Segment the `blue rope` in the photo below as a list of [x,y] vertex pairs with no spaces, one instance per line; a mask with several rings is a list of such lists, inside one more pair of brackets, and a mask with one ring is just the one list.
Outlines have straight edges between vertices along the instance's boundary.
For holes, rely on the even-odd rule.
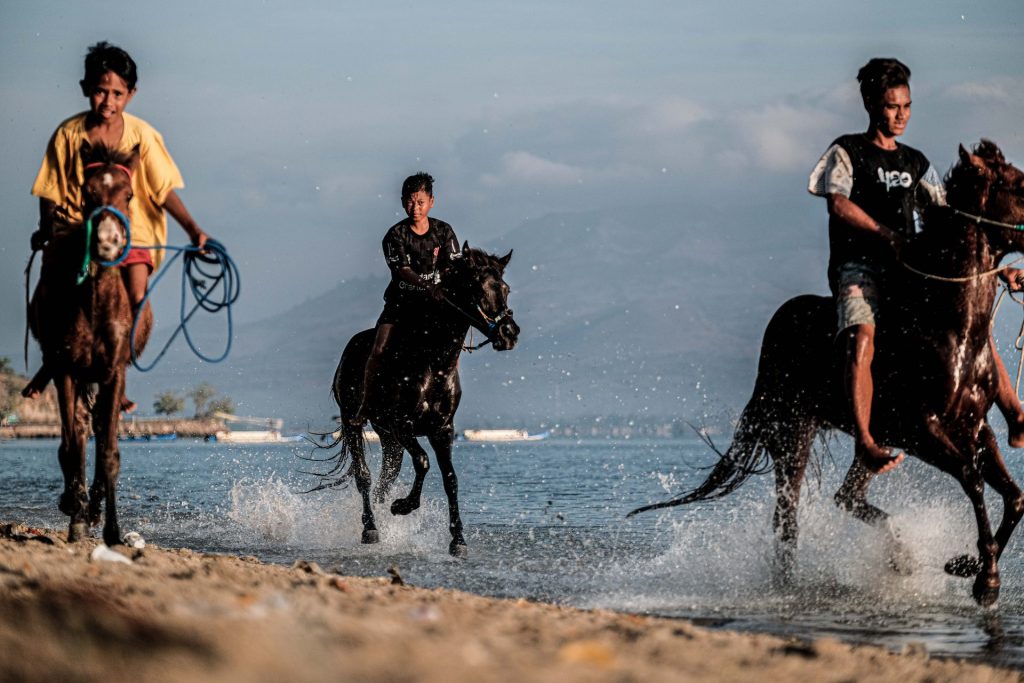
[[[194,246],[177,247],[173,246],[137,246],[136,248],[154,250],[165,249],[176,252],[161,269],[153,280],[134,317],[130,338],[132,363],[140,372],[147,372],[157,365],[179,333],[183,333],[190,348],[202,360],[212,363],[222,362],[228,355],[232,346],[233,326],[231,307],[237,299],[240,291],[240,281],[238,269],[222,244],[209,238],[202,249]],[[144,367],[138,361],[135,345],[135,334],[139,319],[150,296],[176,259],[183,256],[180,320],[179,324],[152,363]],[[226,309],[227,321],[227,340],[223,353],[217,357],[208,357],[200,351],[190,336],[187,325],[193,316],[200,309],[212,314]],[[188,291],[196,303],[186,312]],[[214,298],[215,291],[220,293]]]

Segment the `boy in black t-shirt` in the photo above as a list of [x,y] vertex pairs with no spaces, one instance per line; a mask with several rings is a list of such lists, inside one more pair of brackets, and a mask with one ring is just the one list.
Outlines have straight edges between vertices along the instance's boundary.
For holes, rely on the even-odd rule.
[[[922,153],[895,140],[905,132],[911,113],[910,70],[898,60],[875,58],[857,72],[862,98],[870,119],[867,133],[839,136],[816,164],[809,181],[809,192],[828,199],[830,256],[828,273],[830,287],[837,301],[838,333],[845,337],[847,366],[846,381],[852,408],[856,455],[866,467],[877,473],[889,471],[900,463],[904,456],[876,443],[869,430],[873,385],[871,368],[881,272],[897,263],[900,248],[915,231],[914,207],[946,203],[941,178]],[[1001,359],[991,343],[1000,385],[996,401],[1009,426],[1011,446],[1024,446],[1024,414]]]
[[440,273],[451,260],[461,256],[456,235],[449,224],[428,215],[434,204],[433,179],[429,174],[420,172],[404,180],[401,199],[408,217],[390,228],[382,241],[382,249],[392,277],[384,295],[385,307],[377,322],[375,341],[365,368],[361,404],[349,423],[359,425],[364,424],[367,399],[379,365],[395,325],[421,325],[429,321],[435,306],[444,297],[440,286]]

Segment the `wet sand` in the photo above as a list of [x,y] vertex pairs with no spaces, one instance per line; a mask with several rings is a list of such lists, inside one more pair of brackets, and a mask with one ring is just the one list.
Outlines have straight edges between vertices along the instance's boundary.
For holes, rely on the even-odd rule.
[[853,647],[828,639],[808,642],[700,629],[685,621],[569,608],[518,600],[492,599],[453,590],[415,588],[386,573],[379,578],[344,577],[298,559],[292,567],[264,564],[253,558],[215,555],[148,545],[142,549],[118,548],[119,556],[131,563],[91,557],[101,544],[97,539],[66,545],[63,533],[0,522],[0,680],[208,681],[364,681],[368,682],[551,681],[814,681],[983,682],[1022,681],[1020,673],[970,663],[929,659],[924,651],[896,655],[876,647]]

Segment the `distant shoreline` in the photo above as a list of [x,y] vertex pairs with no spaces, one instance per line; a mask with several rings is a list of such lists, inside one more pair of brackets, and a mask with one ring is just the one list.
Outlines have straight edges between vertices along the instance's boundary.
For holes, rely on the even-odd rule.
[[[173,434],[185,438],[207,438],[226,428],[223,420],[211,419],[136,418],[130,416],[123,417],[120,424],[119,437],[126,438],[169,435]],[[47,439],[60,437],[60,422],[28,422],[0,426],[0,440],[15,439]]]

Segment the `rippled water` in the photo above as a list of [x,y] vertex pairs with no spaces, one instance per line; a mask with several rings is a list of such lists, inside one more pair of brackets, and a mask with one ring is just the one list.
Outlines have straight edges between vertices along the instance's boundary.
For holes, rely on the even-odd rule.
[[[1024,575],[1020,543],[1014,539],[1001,560],[1003,588],[998,609],[980,609],[970,597],[970,581],[948,577],[941,568],[949,557],[974,550],[976,531],[966,498],[951,479],[914,460],[876,482],[870,498],[889,511],[915,558],[916,572],[902,577],[887,571],[881,541],[871,529],[839,512],[830,502],[851,457],[844,445],[832,448],[804,489],[797,581],[787,592],[772,587],[770,574],[772,493],[770,477],[757,477],[738,492],[723,500],[625,519],[628,510],[696,482],[714,457],[697,439],[672,441],[547,441],[510,444],[455,444],[469,559],[457,560],[448,557],[447,507],[436,466],[427,477],[422,508],[406,518],[379,511],[380,545],[360,545],[360,508],[355,488],[302,494],[315,480],[298,472],[310,466],[296,457],[311,452],[304,444],[237,446],[189,441],[122,445],[121,513],[123,531],[135,530],[159,545],[252,555],[284,564],[301,557],[346,574],[380,576],[393,564],[414,585],[451,587],[497,596],[521,596],[572,605],[687,617],[708,626],[810,637],[831,635],[849,642],[878,644],[897,650],[911,642],[924,643],[932,654],[963,657],[1024,670]],[[67,523],[54,506],[61,486],[55,442],[0,442],[5,474],[0,479],[0,519],[61,528]],[[412,476],[409,460],[393,494],[404,495]],[[990,492],[993,519],[1001,512],[997,498]],[[378,450],[370,446],[375,468]]]

